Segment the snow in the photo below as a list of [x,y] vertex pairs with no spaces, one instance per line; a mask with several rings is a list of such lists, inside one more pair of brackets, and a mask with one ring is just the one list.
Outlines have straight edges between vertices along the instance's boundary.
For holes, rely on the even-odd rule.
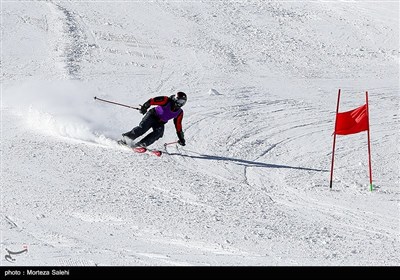
[[[36,266],[304,266],[312,265],[391,266],[400,264],[399,239],[399,3],[394,1],[17,1],[1,1],[1,253],[29,248],[27,253],[14,256],[15,263],[1,257],[1,265]],[[172,94],[183,90],[188,96],[183,123],[187,146],[168,145],[166,154],[159,158],[148,154],[136,154],[115,144],[122,134],[138,124],[142,116],[135,110],[94,100],[94,96],[137,107],[151,97]],[[337,94],[339,87],[342,91],[340,111],[351,110],[365,103],[365,90],[369,93],[372,164],[374,191],[369,191],[367,136],[365,132],[337,137],[333,189],[329,188],[330,169]],[[171,121],[166,125],[165,136],[151,147],[163,149],[163,143],[177,141],[174,127]]]

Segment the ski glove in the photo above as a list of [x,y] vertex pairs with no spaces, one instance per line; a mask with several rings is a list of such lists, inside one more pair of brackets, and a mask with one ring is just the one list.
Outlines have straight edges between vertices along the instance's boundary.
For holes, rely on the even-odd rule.
[[185,146],[186,144],[185,145],[185,140],[178,140],[178,142],[176,142],[182,146]]
[[145,113],[146,115],[147,110],[150,106],[150,102],[148,101],[146,102],[142,105],[141,105],[140,109],[140,113],[144,115]]
[[179,131],[181,132],[177,132],[178,137],[179,139],[177,143],[183,146],[185,146],[185,142],[184,135],[183,131]]

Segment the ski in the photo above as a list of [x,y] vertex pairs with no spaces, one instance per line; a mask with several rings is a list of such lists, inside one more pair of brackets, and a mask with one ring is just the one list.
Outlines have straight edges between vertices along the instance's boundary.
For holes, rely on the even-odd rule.
[[129,148],[135,152],[138,153],[145,153],[147,152],[158,157],[160,157],[161,156],[163,152],[159,150],[155,149],[149,149],[145,147],[137,146],[138,147],[133,147],[129,145],[123,140],[118,140],[117,143],[121,146]]
[[150,152],[154,155],[158,157],[159,157],[164,153],[162,151],[158,150],[151,150]]
[[152,149],[148,149],[144,147],[136,147],[132,148],[133,151],[138,153],[142,153],[149,152],[149,153],[159,157],[162,155],[162,152],[159,150]]
[[140,153],[144,153],[148,150],[146,148],[142,147],[134,147],[132,148],[134,152]]

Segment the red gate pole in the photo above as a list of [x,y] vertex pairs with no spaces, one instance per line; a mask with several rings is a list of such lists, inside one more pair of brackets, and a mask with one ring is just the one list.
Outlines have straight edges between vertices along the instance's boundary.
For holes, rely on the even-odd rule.
[[368,141],[368,146],[369,164],[369,168],[370,186],[370,190],[371,192],[373,188],[372,179],[372,170],[371,157],[371,153],[370,136],[370,132],[369,115],[369,110],[368,95],[368,91],[366,91],[366,96],[367,112],[368,130],[367,129]]
[[336,139],[336,133],[337,117],[339,108],[340,96],[341,91],[339,88],[338,93],[337,105],[335,121],[334,136],[333,144],[332,155],[331,165],[330,182],[330,189],[332,189],[333,176],[334,158],[335,147]]

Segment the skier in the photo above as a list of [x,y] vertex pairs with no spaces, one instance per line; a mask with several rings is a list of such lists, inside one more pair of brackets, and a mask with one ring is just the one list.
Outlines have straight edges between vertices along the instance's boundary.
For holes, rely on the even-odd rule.
[[[123,139],[118,141],[119,144],[127,145],[127,139],[132,141],[146,133],[151,127],[153,131],[138,142],[133,145],[133,147],[148,147],[163,136],[165,124],[171,119],[173,119],[178,139],[178,144],[185,146],[185,141],[184,134],[182,130],[182,125],[183,111],[181,107],[187,102],[187,95],[183,92],[178,92],[174,95],[169,96],[160,96],[151,98],[140,107],[140,111],[144,116],[139,125],[133,128],[132,130],[122,134]],[[158,105],[158,106],[146,111],[153,105]]]

